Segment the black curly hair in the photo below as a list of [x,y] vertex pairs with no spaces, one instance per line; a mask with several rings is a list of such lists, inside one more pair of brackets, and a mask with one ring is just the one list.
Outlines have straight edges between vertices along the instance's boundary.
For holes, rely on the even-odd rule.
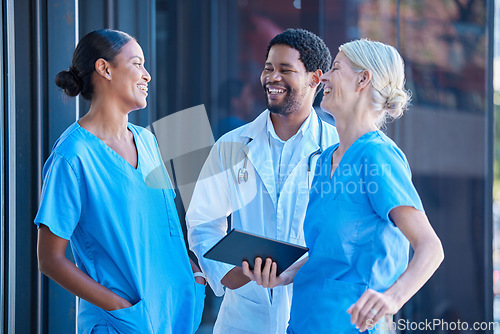
[[[313,72],[320,68],[324,74],[330,70],[332,63],[332,57],[330,52],[324,41],[317,35],[309,31],[302,29],[288,29],[282,33],[275,36],[269,43],[266,55],[266,60],[272,46],[279,44],[283,44],[297,50],[300,54],[300,59],[308,72]],[[323,85],[321,83],[318,87],[316,92],[319,92]]]

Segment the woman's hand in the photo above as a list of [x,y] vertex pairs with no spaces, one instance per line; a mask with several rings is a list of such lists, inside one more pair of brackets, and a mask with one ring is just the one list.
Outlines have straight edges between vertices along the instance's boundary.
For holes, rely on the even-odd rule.
[[399,310],[400,306],[389,296],[371,289],[369,289],[363,293],[356,303],[352,305],[348,308],[347,313],[351,314],[351,323],[356,325],[360,332],[362,332],[373,326],[385,316],[393,315]]
[[116,300],[114,304],[116,306],[112,306],[111,308],[106,309],[106,311],[113,311],[128,308],[134,306],[130,302],[123,298],[117,295],[116,296]]

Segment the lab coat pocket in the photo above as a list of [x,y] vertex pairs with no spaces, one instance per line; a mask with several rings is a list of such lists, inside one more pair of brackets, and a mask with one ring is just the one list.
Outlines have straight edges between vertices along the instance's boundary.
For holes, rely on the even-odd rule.
[[255,288],[257,287],[256,282],[252,281],[250,281],[250,282],[246,284],[239,288],[232,290],[232,291],[240,297],[245,299],[253,303],[259,304],[260,302],[256,293]]
[[141,299],[139,302],[130,307],[111,311],[105,311],[108,316],[108,320],[119,333],[154,333],[152,327],[148,312],[144,301]]
[[270,304],[268,296],[268,290],[256,285],[256,283],[252,281],[242,287],[234,290],[227,290],[219,314],[218,321],[229,328],[238,329],[247,333],[264,333],[269,332],[268,326],[271,321]]
[[196,330],[199,326],[201,322],[204,308],[205,294],[205,285],[201,284],[195,282],[195,308],[193,328],[195,333]]

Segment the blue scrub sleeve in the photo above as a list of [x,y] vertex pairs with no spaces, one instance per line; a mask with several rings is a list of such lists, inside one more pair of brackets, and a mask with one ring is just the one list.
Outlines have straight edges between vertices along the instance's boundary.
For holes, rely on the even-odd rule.
[[364,171],[365,191],[367,192],[371,205],[377,214],[385,220],[390,221],[389,213],[393,209],[399,206],[411,206],[423,212],[423,207],[419,196],[411,180],[411,171],[405,156],[403,152],[396,146],[385,143],[384,144],[372,145],[365,150],[367,154],[364,160]]
[[34,221],[39,228],[41,223],[48,226],[52,233],[62,238],[69,240],[79,220],[81,212],[81,198],[79,181],[74,170],[67,160],[60,154],[53,152],[45,164],[43,172],[44,179],[41,196],[41,201],[39,209]]

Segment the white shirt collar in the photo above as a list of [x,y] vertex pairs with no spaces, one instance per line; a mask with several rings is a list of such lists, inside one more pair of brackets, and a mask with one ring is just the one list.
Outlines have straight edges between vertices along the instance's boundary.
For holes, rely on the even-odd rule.
[[[269,113],[267,119],[267,125],[266,125],[269,136],[282,143],[286,143],[276,134],[270,115],[272,113]],[[306,131],[311,127],[311,121],[312,111],[310,114],[302,124],[297,133],[292,136],[289,140],[293,140],[299,133],[302,137]]]

